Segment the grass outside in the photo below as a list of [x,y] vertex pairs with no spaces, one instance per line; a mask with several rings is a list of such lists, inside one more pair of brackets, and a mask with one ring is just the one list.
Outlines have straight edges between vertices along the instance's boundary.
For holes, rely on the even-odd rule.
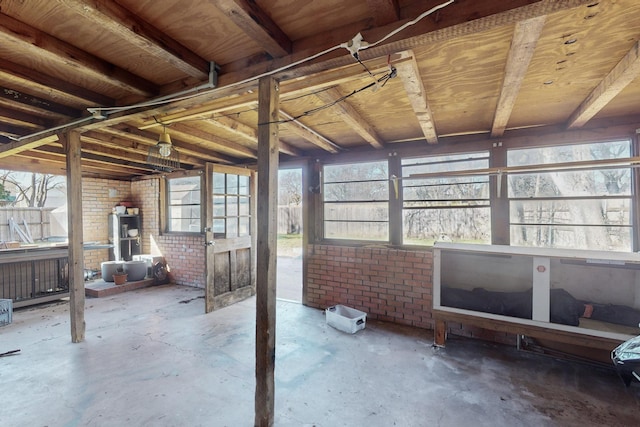
[[302,234],[278,234],[277,243],[277,250],[278,256],[295,257],[302,255]]

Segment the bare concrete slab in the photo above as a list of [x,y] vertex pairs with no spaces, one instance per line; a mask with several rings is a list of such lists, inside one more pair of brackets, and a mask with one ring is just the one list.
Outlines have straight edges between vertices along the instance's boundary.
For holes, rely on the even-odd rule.
[[[86,301],[86,340],[78,344],[71,343],[67,301],[14,311],[13,323],[0,329],[0,353],[17,349],[21,352],[0,358],[1,424],[11,426],[253,426],[255,374],[254,370],[255,298],[205,315],[202,289],[161,285]],[[445,349],[434,349],[430,332],[373,321],[355,334],[343,333],[326,324],[323,311],[280,300],[277,307],[275,426],[490,426],[639,425],[640,386],[625,387],[613,370],[561,361],[479,341],[451,338]]]

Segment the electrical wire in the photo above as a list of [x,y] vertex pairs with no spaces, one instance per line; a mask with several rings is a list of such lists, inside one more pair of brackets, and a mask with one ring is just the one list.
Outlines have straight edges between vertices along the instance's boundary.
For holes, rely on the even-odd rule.
[[[231,84],[224,88],[230,88],[238,86],[269,76],[282,72],[325,55],[335,50],[347,47],[343,43],[331,47],[315,54],[278,68]],[[103,112],[118,112],[136,108],[149,107],[190,99],[201,95],[208,92],[198,92],[180,97],[139,103],[128,106],[113,107],[93,108],[93,110],[99,110]],[[360,50],[369,48],[375,46],[392,37],[408,27],[415,24],[427,16],[453,3],[455,0],[450,0],[428,10],[420,15],[416,18],[404,24],[398,28],[392,31],[374,43],[366,43],[361,46]],[[353,55],[355,59],[359,62],[373,78],[373,75],[357,56]],[[216,91],[214,86],[210,91]]]

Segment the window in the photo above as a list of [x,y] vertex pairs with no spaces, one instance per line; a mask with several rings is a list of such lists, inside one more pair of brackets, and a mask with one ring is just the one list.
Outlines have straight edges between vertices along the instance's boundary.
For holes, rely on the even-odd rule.
[[[508,191],[510,216],[511,245],[603,250],[632,251],[631,198],[631,169],[628,165],[599,165],[598,161],[630,158],[631,149],[630,140],[597,143],[508,150],[507,161],[509,167],[531,167],[532,172],[510,173],[508,179]],[[562,163],[563,169],[545,170],[545,164]],[[576,163],[572,169],[571,163]]]
[[489,165],[489,152],[481,152],[402,159],[403,244],[431,245],[437,240],[476,243],[491,243],[489,175],[480,171],[476,174],[474,170],[487,169]]
[[213,179],[212,199],[213,203],[213,230],[215,238],[230,238],[250,235],[250,221],[251,217],[250,212],[250,190],[249,183],[251,178],[247,175],[240,175],[227,173],[213,172]]
[[323,169],[322,191],[324,204],[324,237],[331,239],[350,239],[384,241],[389,241],[389,186],[388,165],[387,161],[334,165],[326,165]]
[[201,180],[200,176],[189,176],[191,177],[167,178],[167,184],[168,202],[169,206],[168,213],[168,231],[177,232],[201,232]]

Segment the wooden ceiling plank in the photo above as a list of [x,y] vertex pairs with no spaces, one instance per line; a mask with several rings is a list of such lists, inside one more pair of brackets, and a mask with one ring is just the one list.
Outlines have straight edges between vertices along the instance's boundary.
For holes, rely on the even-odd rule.
[[348,124],[373,147],[378,149],[384,147],[384,143],[371,124],[367,122],[357,110],[343,98],[343,96],[335,87],[314,93],[318,98],[327,105],[333,104],[331,107],[340,111],[340,118]]
[[97,26],[121,37],[127,42],[143,50],[157,58],[170,64],[190,76],[202,80],[208,79],[209,62],[200,57],[148,23],[140,19],[117,3],[111,0],[58,0],[60,3],[95,23]]
[[263,49],[273,57],[280,57],[291,54],[292,50],[292,42],[276,23],[254,1],[240,0],[219,0],[215,2],[217,8],[224,12],[238,27]]
[[288,127],[293,132],[320,148],[331,153],[337,153],[340,148],[339,146],[301,122],[288,113],[281,109],[280,110],[280,116],[284,118],[285,122],[281,124]]
[[44,94],[53,95],[58,99],[62,100],[67,99],[79,104],[92,103],[96,105],[115,105],[115,99],[73,84],[69,82],[23,66],[9,61],[3,61],[0,65],[0,73],[4,73],[12,80],[18,80],[21,85],[27,85],[36,91]]
[[[257,130],[251,127],[229,117],[220,116],[209,120],[207,122],[219,127],[240,137],[250,142],[252,147],[257,147],[258,141]],[[279,151],[285,154],[299,157],[303,155],[301,151],[281,140],[279,140]]]
[[151,96],[158,92],[157,88],[151,83],[122,69],[115,67],[99,58],[15,19],[0,13],[0,38],[8,47],[30,53],[36,58],[61,65],[65,68],[73,67],[85,73],[89,77],[102,81],[137,95]]
[[430,144],[435,144],[439,141],[432,112],[428,102],[427,95],[415,56],[411,50],[404,53],[407,57],[411,57],[410,61],[399,63],[395,66],[398,74],[403,84],[410,103],[426,140]]
[[504,78],[491,132],[491,137],[499,137],[503,135],[517,99],[520,88],[534,54],[536,46],[545,24],[546,16],[545,15],[519,22],[515,25],[515,29],[507,59]]
[[640,41],[637,41],[632,48],[604,78],[599,83],[587,97],[571,115],[568,121],[568,128],[573,129],[578,128],[584,125],[612,100],[618,94],[640,75]]
[[400,20],[400,9],[397,0],[367,0],[367,4],[371,12],[375,26],[381,26]]

